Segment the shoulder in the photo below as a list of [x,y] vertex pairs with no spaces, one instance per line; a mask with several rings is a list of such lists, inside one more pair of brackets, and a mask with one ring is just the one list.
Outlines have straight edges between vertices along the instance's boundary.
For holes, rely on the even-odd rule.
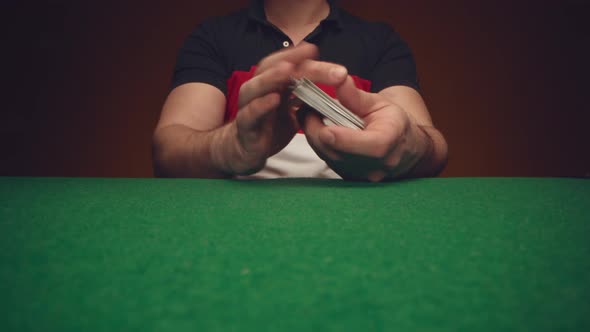
[[212,34],[229,34],[237,28],[245,25],[248,21],[248,9],[241,9],[227,15],[221,16],[216,16],[207,18],[202,21],[194,28],[193,33],[206,32]]
[[376,38],[383,37],[387,37],[393,35],[400,37],[393,27],[389,24],[385,22],[368,20],[352,14],[344,9],[339,9],[339,13],[342,24],[347,28],[351,28],[366,36],[371,37],[371,36]]
[[371,21],[361,18],[340,9],[341,21],[345,31],[352,38],[357,38],[367,50],[379,56],[393,48],[404,54],[410,52],[408,43],[403,38],[395,29],[395,28],[388,23],[380,21]]

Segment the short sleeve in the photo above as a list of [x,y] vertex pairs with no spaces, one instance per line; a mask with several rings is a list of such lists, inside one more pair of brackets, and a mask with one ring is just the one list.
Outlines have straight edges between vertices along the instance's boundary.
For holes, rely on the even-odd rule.
[[379,40],[382,41],[376,64],[372,71],[372,92],[378,92],[388,87],[398,85],[409,86],[419,91],[419,85],[415,61],[412,53],[406,42],[404,42],[398,34],[392,28],[385,24],[380,24],[378,30]]
[[227,89],[226,82],[227,76],[227,68],[225,59],[221,51],[221,46],[215,31],[215,25],[213,21],[205,21],[192,32],[185,41],[178,54],[173,76],[171,90],[185,83],[199,82],[205,83],[215,86],[225,94]]

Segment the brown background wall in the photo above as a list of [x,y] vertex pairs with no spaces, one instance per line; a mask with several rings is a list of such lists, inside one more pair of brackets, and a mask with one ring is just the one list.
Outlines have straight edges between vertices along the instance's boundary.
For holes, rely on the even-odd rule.
[[[359,16],[389,22],[408,41],[416,56],[424,95],[437,126],[445,133],[450,145],[450,162],[443,176],[582,176],[590,173],[590,111],[587,105],[590,51],[587,45],[590,12],[588,2],[583,0],[545,1],[425,1],[341,0],[342,5]],[[150,138],[166,94],[177,49],[186,36],[203,17],[223,14],[248,2],[233,0],[197,1],[180,0],[158,1],[56,1],[36,3],[8,0],[3,2],[3,57],[5,82],[0,130],[0,175],[151,177]]]

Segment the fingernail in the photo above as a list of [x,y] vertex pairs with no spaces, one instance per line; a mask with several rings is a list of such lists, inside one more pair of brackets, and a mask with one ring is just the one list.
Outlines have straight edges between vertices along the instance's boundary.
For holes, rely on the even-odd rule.
[[346,68],[339,66],[337,67],[335,67],[330,70],[330,73],[332,77],[338,80],[342,80],[343,79],[347,76],[347,72]]

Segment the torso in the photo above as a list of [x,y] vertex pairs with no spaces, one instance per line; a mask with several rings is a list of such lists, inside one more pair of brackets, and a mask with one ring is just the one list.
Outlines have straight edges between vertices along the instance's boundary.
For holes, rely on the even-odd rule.
[[[346,67],[357,87],[362,90],[375,92],[382,88],[386,78],[388,85],[414,83],[416,78],[411,55],[405,46],[391,30],[385,25],[366,22],[343,11],[339,12],[338,18],[328,18],[319,24],[310,25],[305,29],[294,31],[278,28],[263,20],[261,13],[253,7],[221,18],[207,21],[189,37],[179,56],[177,64],[174,85],[190,82],[204,82],[219,88],[226,96],[226,110],[224,121],[228,122],[234,119],[238,111],[238,99],[240,86],[252,77],[260,60],[272,53],[292,44],[298,45],[304,40],[319,46],[319,60],[340,64]],[[252,177],[285,177],[292,176],[337,177],[308,145],[304,135],[300,133],[285,150],[270,158],[266,170]],[[334,87],[319,85],[325,92],[335,98]],[[385,55],[393,59],[383,66],[379,64]],[[296,151],[303,151],[302,156],[293,158]],[[390,66],[401,61],[406,65]],[[280,171],[276,165],[283,165]],[[399,80],[392,82],[391,77]],[[302,144],[307,146],[302,149]]]

